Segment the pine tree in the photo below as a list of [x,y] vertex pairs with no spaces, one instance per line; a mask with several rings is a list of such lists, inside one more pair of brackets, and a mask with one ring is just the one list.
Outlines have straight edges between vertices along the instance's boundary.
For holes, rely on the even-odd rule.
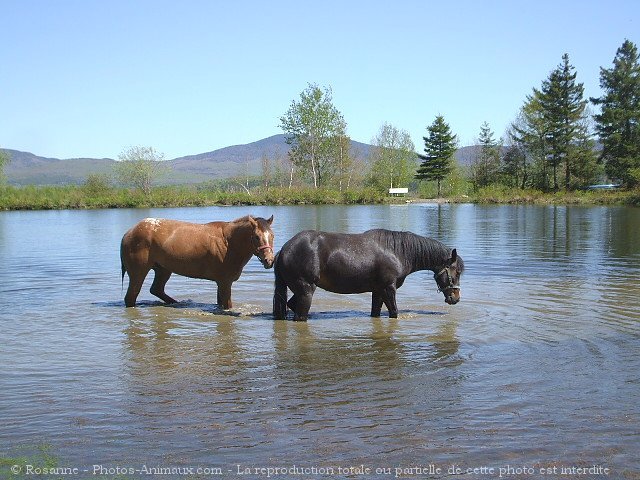
[[631,186],[640,184],[640,67],[638,50],[635,44],[627,39],[617,51],[611,69],[600,68],[600,85],[604,92],[603,97],[590,99],[594,104],[601,106],[601,113],[594,116],[596,123],[596,129],[603,146],[601,158],[605,163],[606,172],[612,179],[620,180],[626,185]]
[[486,186],[497,181],[500,173],[500,148],[498,143],[493,137],[493,133],[490,128],[488,123],[484,122],[481,127],[475,154],[475,158],[472,166],[472,177],[475,188],[478,188]]
[[443,115],[438,115],[432,124],[427,128],[428,136],[423,138],[425,144],[424,155],[418,155],[419,159],[422,161],[418,169],[415,177],[420,180],[433,180],[437,181],[438,196],[441,196],[441,182],[450,172],[452,168],[451,162],[457,146],[457,139],[456,135],[452,134],[449,126],[444,120]]
[[584,87],[582,83],[576,83],[577,75],[574,68],[569,62],[569,54],[563,54],[562,62],[550,75],[548,79],[543,82],[541,90],[534,89],[534,94],[539,97],[545,123],[548,149],[547,158],[553,169],[554,189],[558,190],[558,182],[557,173],[558,167],[564,166],[565,174],[565,188],[570,189],[572,172],[575,167],[575,163],[584,159],[571,155],[573,144],[579,139],[589,136],[585,130],[585,111],[588,101],[583,99]]

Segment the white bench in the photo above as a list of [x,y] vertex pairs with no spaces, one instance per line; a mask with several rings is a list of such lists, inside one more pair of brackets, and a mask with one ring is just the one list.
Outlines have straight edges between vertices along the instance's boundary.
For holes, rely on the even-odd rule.
[[408,193],[408,188],[390,188],[389,190],[389,194],[399,196],[404,195]]

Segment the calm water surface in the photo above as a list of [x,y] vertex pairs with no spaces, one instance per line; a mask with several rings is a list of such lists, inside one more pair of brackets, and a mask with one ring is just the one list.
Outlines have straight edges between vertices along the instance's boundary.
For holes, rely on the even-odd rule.
[[[571,467],[609,467],[611,478],[640,478],[640,208],[441,205],[346,207],[261,207],[29,212],[0,212],[0,458],[27,455],[45,445],[61,465],[90,469],[93,465],[116,466],[216,467],[227,478],[263,478],[267,475],[239,475],[238,467],[371,467],[371,473],[358,478],[393,478],[397,467],[436,465],[442,473],[406,478],[447,478],[447,468],[496,467],[494,475],[460,475],[455,478],[497,478],[499,467],[536,469],[514,471],[510,478],[539,478],[538,469]],[[275,322],[270,317],[274,275],[253,258],[232,291],[235,307],[229,315],[216,311],[215,283],[172,276],[166,291],[181,302],[165,307],[147,292],[152,278],[148,278],[136,309],[123,308],[118,242],[129,227],[147,215],[201,222],[233,219],[248,213],[275,218],[276,248],[304,228],[356,233],[374,227],[408,230],[439,239],[459,252],[468,267],[462,279],[462,302],[446,306],[429,272],[412,274],[398,293],[399,320],[369,318],[369,295],[342,296],[317,290],[309,323]],[[321,478],[310,473],[279,478]]]

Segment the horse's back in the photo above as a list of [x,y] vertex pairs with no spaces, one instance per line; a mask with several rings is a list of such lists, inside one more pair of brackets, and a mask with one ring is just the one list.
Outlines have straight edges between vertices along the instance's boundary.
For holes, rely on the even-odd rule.
[[308,261],[312,259],[325,263],[327,258],[337,250],[342,250],[350,248],[358,249],[361,248],[363,239],[362,234],[349,234],[319,231],[317,230],[306,230],[300,232],[286,242],[281,249],[282,259],[288,263],[297,265],[301,261]]
[[123,237],[123,241],[132,241],[149,240],[154,237],[163,232],[172,231],[181,224],[186,223],[174,220],[155,218],[145,218],[137,223],[127,231]]
[[170,219],[152,218],[145,218],[132,227],[123,237],[123,241],[146,242],[159,244],[172,243],[182,243],[187,242],[192,244],[194,241],[203,240],[217,234],[222,237],[222,226],[226,222],[213,222],[209,224],[200,224]]
[[337,293],[360,293],[370,291],[375,287],[374,282],[390,263],[395,274],[397,262],[380,247],[375,236],[367,232],[360,234],[337,233],[308,230],[299,233],[283,245],[276,267],[289,282],[299,279],[315,284],[321,288]]
[[193,277],[205,277],[209,274],[204,270],[204,265],[215,261],[216,254],[224,245],[217,245],[223,241],[221,228],[207,224],[198,224],[169,219],[147,218],[134,225],[123,237],[121,247],[121,257],[124,265],[135,263],[149,267],[158,264],[178,274]]

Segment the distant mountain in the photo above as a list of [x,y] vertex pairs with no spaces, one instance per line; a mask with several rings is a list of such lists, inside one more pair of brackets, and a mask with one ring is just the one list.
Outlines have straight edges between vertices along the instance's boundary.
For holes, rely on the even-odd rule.
[[471,165],[474,161],[481,148],[477,145],[471,145],[457,149],[455,156],[457,161],[460,166],[467,166]]
[[[248,172],[252,175],[261,175],[262,161],[266,156],[272,163],[276,159],[286,157],[290,147],[286,142],[286,136],[281,134],[269,137],[247,144],[227,147],[210,152],[181,157],[169,161],[174,173],[201,177],[199,181],[216,178],[226,178],[237,175],[244,175]],[[351,140],[351,154],[365,159],[370,153],[373,146]]]
[[5,173],[10,184],[17,185],[58,185],[83,183],[88,175],[98,173],[106,174],[111,173],[115,161],[111,159],[99,159],[83,158],[60,160],[60,159],[37,156],[31,153],[14,150],[2,149],[9,156],[10,161],[5,167]]
[[[165,161],[172,167],[170,175],[161,180],[166,184],[175,184],[196,183],[242,175],[260,175],[263,157],[273,160],[287,156],[289,148],[285,140],[285,135],[280,134],[268,137],[248,144],[231,146],[209,152],[181,157]],[[4,170],[10,185],[50,185],[83,184],[89,174],[112,174],[115,160],[107,158],[99,159],[86,158],[62,159],[37,156],[31,153],[5,149],[10,159]],[[358,158],[369,158],[374,146],[351,140],[351,154]],[[460,163],[466,165],[470,163],[474,147],[462,147],[456,154]]]

